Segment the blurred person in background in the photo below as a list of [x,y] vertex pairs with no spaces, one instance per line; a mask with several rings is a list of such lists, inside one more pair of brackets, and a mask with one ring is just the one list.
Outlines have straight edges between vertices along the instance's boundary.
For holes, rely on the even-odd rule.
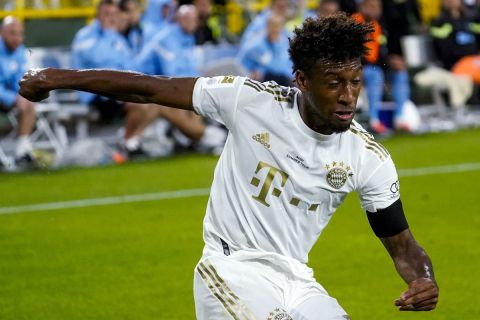
[[[241,46],[247,42],[253,41],[257,37],[261,37],[265,35],[267,28],[267,21],[270,15],[274,14],[283,17],[286,21],[290,21],[290,15],[289,0],[272,0],[270,6],[258,14],[248,25],[244,31],[241,37]],[[288,31],[285,27],[284,32],[287,37],[290,35]]]
[[141,23],[142,8],[138,0],[120,0],[119,5],[120,10],[125,14],[124,20],[126,21],[126,28],[121,32],[126,38],[131,50],[134,55],[138,54],[141,50],[144,44],[144,29]]
[[359,3],[359,1],[357,0],[339,0],[340,8],[340,10],[350,15],[358,11],[358,8],[357,3]]
[[199,20],[197,8],[192,5],[183,5],[178,8],[175,22],[166,27],[147,43],[143,49],[130,66],[133,70],[152,75],[181,76],[195,76],[199,75],[199,63],[194,54],[195,42],[195,38],[194,34],[198,27]]
[[216,44],[218,39],[217,38],[219,35],[218,27],[215,23],[215,21],[211,19],[212,11],[212,0],[194,0],[192,3],[196,8],[198,12],[199,20],[198,26],[194,34],[195,36],[195,40],[197,45],[202,45],[206,43]]
[[[387,39],[387,65],[394,73],[393,77],[390,73],[394,93],[392,94],[395,102],[394,125],[395,129],[406,131],[414,131],[419,129],[420,122],[416,126],[412,121],[412,115],[419,115],[414,104],[410,100],[410,83],[408,75],[408,68],[401,45],[401,40],[404,36],[423,33],[427,30],[421,19],[420,8],[417,0],[382,0],[383,8],[383,12],[381,20]],[[404,93],[397,92],[402,90]]]
[[450,70],[457,61],[464,56],[477,54],[480,48],[480,20],[476,17],[471,15],[463,4],[461,0],[442,0],[442,10],[440,16],[432,21],[430,31],[433,41],[435,53],[439,61],[444,68]]
[[27,100],[18,94],[19,87],[18,82],[25,71],[26,59],[26,50],[23,44],[24,38],[24,27],[21,21],[16,18],[11,16],[6,16],[1,23],[0,37],[0,112],[8,112],[15,108],[19,114],[18,139],[16,144],[15,157],[16,164],[20,166],[33,164],[32,147],[29,137],[33,130],[35,123],[35,107],[33,103]]
[[147,42],[166,26],[167,26],[172,22],[175,12],[176,8],[176,4],[174,0],[147,0],[147,4],[142,17],[142,23],[144,27],[144,33],[145,41]]
[[[463,4],[461,0],[443,0],[440,16],[431,23],[430,34],[433,40],[433,47],[438,66],[432,66],[423,71],[416,74],[413,80],[419,85],[425,87],[436,87],[447,90],[450,105],[457,110],[457,115],[462,117],[464,112],[467,101],[471,98],[474,91],[474,76],[465,75],[465,68],[463,65],[461,73],[455,66],[463,58],[478,55],[480,47],[480,20],[469,12]],[[457,69],[457,74],[452,73],[453,69]],[[471,61],[475,62],[475,58]]]
[[286,28],[289,32],[293,32],[295,28],[303,23],[303,21],[309,17],[314,17],[315,15],[315,11],[307,9],[307,1],[305,0],[300,0],[298,1],[294,1],[292,6],[291,11],[292,12],[290,18],[286,23]]
[[392,94],[395,106],[394,117],[394,123],[395,129],[406,131],[410,131],[408,125],[400,120],[405,103],[410,100],[410,89],[408,75],[405,64],[402,58],[398,56],[389,56],[386,45],[386,39],[379,21],[382,15],[382,4],[380,0],[363,0],[359,5],[359,11],[351,16],[358,21],[364,23],[371,23],[375,29],[370,36],[372,40],[366,45],[370,50],[364,57],[363,79],[367,97],[369,113],[369,120],[372,131],[377,134],[385,134],[389,133],[389,129],[380,121],[379,113],[382,100],[386,75],[392,86]]
[[464,0],[463,2],[466,8],[469,12],[471,15],[476,16],[480,14],[480,0]]
[[[154,37],[144,48],[130,67],[133,70],[152,75],[176,76],[178,77],[199,76],[199,64],[194,54],[195,42],[195,32],[198,26],[199,20],[198,11],[194,5],[183,5],[178,8],[176,15],[176,22],[167,27]],[[128,108],[134,111],[138,121],[127,122],[125,131],[129,138],[125,140],[125,148],[130,158],[145,156],[145,152],[141,147],[141,138],[146,127],[159,117],[167,120],[184,135],[187,139],[179,138],[187,144],[188,139],[201,149],[210,149],[223,144],[225,137],[224,131],[216,127],[206,125],[201,117],[189,111],[172,109],[161,106],[154,106],[142,104],[127,103]]]
[[382,0],[383,6],[382,24],[386,29],[388,53],[390,57],[396,56],[397,59],[403,59],[403,55],[401,47],[401,38],[407,35],[417,34],[423,29],[419,5],[417,0]]
[[291,86],[293,78],[292,71],[292,63],[288,54],[289,42],[288,38],[283,32],[285,21],[283,16],[271,14],[267,21],[267,30],[264,36],[256,38],[250,42],[246,42],[241,46],[239,54],[239,59],[242,64],[250,73],[250,78],[261,81],[268,81],[272,80],[281,85],[287,86]]
[[336,13],[341,10],[340,9],[340,5],[338,0],[324,0],[320,1],[315,11],[317,17],[323,17],[331,15]]
[[[72,63],[74,68],[107,68],[119,70],[123,70],[127,68],[127,64],[132,60],[133,54],[127,41],[121,34],[128,26],[128,21],[124,20],[125,16],[121,14],[119,7],[113,0],[102,0],[97,7],[97,17],[92,23],[79,30],[75,36],[72,45]],[[79,95],[81,102],[98,109],[102,121],[107,123],[117,119],[124,113],[124,104],[98,95],[83,92]]]

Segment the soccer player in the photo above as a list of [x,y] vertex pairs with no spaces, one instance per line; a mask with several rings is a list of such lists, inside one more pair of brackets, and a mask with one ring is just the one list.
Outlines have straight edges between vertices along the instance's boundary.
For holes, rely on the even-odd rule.
[[216,169],[204,223],[205,246],[203,256],[195,269],[194,291],[197,319],[348,319],[348,315],[314,278],[312,270],[307,266],[308,253],[335,211],[350,191],[357,190],[373,230],[387,249],[399,274],[409,287],[394,303],[401,311],[419,311],[435,309],[438,297],[438,289],[429,257],[417,243],[409,229],[400,201],[398,177],[390,154],[353,120],[362,77],[361,57],[366,51],[365,45],[372,30],[370,25],[357,22],[341,13],[318,19],[308,19],[296,30],[289,49],[298,88],[282,87],[273,82],[259,83],[243,77],[224,76],[212,78],[169,78],[151,77],[140,74],[100,70],[33,70],[26,74],[21,83],[21,94],[34,102],[45,98],[51,89],[66,88],[89,91],[120,99],[142,103],[153,103],[190,110],[222,122],[229,130],[227,142]]

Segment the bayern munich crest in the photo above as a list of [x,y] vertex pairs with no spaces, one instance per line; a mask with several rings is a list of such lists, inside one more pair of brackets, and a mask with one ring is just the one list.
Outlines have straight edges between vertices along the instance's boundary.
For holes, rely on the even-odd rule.
[[276,309],[272,311],[267,319],[268,320],[293,320],[291,316],[287,314],[288,313],[284,310],[280,308],[276,308]]
[[324,167],[328,170],[326,177],[327,182],[332,188],[339,189],[344,186],[349,176],[350,177],[354,175],[351,171],[351,167],[347,165],[343,162],[335,162],[335,161],[330,164],[328,164]]

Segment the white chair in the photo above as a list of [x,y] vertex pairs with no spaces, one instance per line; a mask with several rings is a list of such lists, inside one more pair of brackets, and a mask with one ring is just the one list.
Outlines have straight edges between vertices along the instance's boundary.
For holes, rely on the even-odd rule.
[[[50,93],[49,98],[40,104],[45,106],[46,109],[56,109],[56,123],[58,126],[61,121],[74,121],[75,125],[75,137],[77,140],[87,138],[89,130],[89,119],[94,116],[89,107],[79,101],[78,92],[71,90],[55,90]],[[29,68],[41,68],[46,67],[63,68],[67,69],[71,67],[71,57],[70,48],[66,47],[54,47],[50,48],[31,48],[28,60]],[[66,134],[61,138],[68,142]],[[65,133],[65,128],[62,129]]]
[[[45,150],[53,150],[57,156],[61,156],[66,149],[67,143],[65,131],[58,121],[58,114],[59,108],[54,104],[48,104],[40,103],[35,105],[36,117],[35,127],[30,136],[30,140],[34,148]],[[9,142],[14,145],[17,134],[19,124],[17,118],[18,111],[15,108],[6,115],[12,127],[12,129],[8,135],[1,142]]]
[[7,170],[12,170],[15,166],[13,158],[7,155],[3,150],[2,146],[0,144],[0,165]]

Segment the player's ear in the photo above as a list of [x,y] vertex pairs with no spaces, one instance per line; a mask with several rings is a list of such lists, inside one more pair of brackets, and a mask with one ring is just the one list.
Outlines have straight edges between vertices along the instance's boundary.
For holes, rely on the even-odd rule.
[[308,91],[309,85],[309,81],[307,76],[304,71],[300,70],[297,70],[295,74],[295,80],[297,84],[297,87],[303,92]]

